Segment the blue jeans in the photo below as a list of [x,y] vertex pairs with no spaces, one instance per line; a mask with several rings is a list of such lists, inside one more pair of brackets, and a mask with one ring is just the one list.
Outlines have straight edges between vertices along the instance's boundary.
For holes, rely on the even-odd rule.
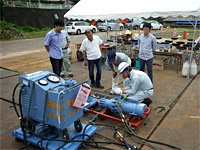
[[140,63],[140,71],[146,72],[145,71],[145,62],[147,66],[148,75],[152,82],[153,84],[153,58],[152,58],[148,60],[139,59]]
[[[99,59],[93,60],[88,60],[88,64],[89,76],[92,84],[96,83],[96,85],[100,85],[101,76],[102,66],[101,68],[102,64],[101,66],[102,58],[100,57]],[[95,83],[94,76],[94,63],[96,65],[97,69],[96,77],[96,81]]]

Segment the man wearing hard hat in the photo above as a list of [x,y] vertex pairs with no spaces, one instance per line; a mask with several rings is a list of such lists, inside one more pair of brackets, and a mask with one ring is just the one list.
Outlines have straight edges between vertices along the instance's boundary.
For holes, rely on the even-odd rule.
[[120,93],[127,94],[125,95],[131,99],[136,100],[137,100],[140,102],[147,104],[148,107],[152,102],[153,101],[149,98],[153,95],[153,85],[148,75],[145,73],[141,71],[135,70],[132,69],[130,65],[125,62],[123,62],[119,64],[118,70],[122,76],[124,80],[124,84],[125,88],[115,88],[114,90],[116,94],[122,94]]

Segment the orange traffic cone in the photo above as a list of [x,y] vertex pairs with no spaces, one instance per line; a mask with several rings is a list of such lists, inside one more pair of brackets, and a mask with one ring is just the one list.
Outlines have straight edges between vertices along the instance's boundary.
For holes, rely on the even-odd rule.
[[186,31],[184,31],[183,38],[184,39],[186,39]]
[[140,28],[138,26],[137,33],[138,34],[140,35]]
[[171,28],[169,31],[169,37],[171,37]]

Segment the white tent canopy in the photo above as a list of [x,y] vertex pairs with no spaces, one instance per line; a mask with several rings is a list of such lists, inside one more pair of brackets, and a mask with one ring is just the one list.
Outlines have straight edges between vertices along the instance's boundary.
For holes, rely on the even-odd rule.
[[165,18],[168,17],[199,17],[200,15],[200,0],[168,0],[164,1],[158,0],[144,0],[140,1],[132,0],[80,0],[75,6],[64,15],[64,18],[70,19],[87,20],[96,20],[113,19],[118,20],[116,19],[134,18],[132,17],[141,18],[141,17],[145,18],[154,17],[152,18],[161,17]]

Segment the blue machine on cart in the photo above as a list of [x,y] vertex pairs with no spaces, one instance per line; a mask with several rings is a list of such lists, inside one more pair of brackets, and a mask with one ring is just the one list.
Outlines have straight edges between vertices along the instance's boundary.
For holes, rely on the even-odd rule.
[[[81,84],[77,84],[75,80],[70,79],[66,81],[54,74],[47,71],[41,71],[19,77],[19,82],[22,84],[20,92],[20,95],[22,107],[21,109],[23,118],[24,129],[19,129],[12,132],[13,136],[30,142],[37,145],[41,138],[36,136],[39,133],[40,136],[44,136],[46,138],[45,132],[49,132],[53,131],[55,135],[55,129],[59,139],[70,139],[79,134],[81,134],[82,130],[85,125],[80,122],[79,118],[83,116],[83,109],[78,108],[72,106],[78,93],[80,86],[85,83],[87,83],[87,80],[81,83]],[[48,149],[55,149],[55,146],[59,146],[64,142],[60,142],[54,141],[50,143],[45,141],[41,147],[45,148],[47,146]],[[87,134],[91,135],[95,132],[97,128],[91,125],[86,131]],[[76,149],[80,146],[80,142],[75,142],[72,144],[70,144],[70,149]],[[24,132],[26,131],[25,135],[27,139],[24,139]],[[64,149],[68,149],[69,144],[68,146],[63,147]],[[49,143],[46,146],[44,143]],[[85,137],[85,141],[86,139],[89,137]],[[81,139],[83,137],[78,137]],[[18,118],[21,119],[21,117]]]

